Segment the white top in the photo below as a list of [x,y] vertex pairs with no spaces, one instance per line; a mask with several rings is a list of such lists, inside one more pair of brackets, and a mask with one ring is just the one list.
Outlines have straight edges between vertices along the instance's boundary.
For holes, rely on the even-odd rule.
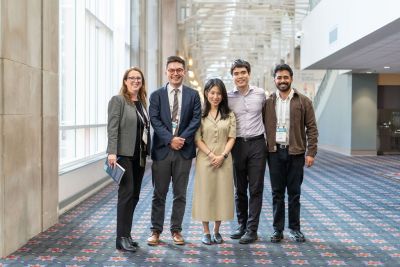
[[282,127],[286,129],[287,135],[286,142],[284,143],[280,143],[285,145],[289,144],[289,140],[290,120],[290,102],[292,98],[294,93],[294,89],[290,89],[290,93],[286,99],[283,99],[280,97],[279,90],[275,91],[277,96],[275,109],[277,117],[277,127]]

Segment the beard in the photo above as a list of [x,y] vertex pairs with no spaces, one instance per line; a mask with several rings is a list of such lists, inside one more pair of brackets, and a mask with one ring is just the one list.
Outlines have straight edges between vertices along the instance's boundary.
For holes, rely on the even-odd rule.
[[291,87],[291,83],[282,82],[280,83],[276,83],[276,86],[279,91],[284,92],[288,91]]

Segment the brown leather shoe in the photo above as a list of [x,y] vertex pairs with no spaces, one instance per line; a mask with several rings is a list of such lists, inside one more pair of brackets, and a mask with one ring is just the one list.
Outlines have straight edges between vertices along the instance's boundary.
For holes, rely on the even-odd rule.
[[179,232],[176,231],[172,233],[172,238],[175,245],[184,245],[185,243],[185,242],[180,232]]
[[155,246],[159,244],[160,240],[160,233],[156,231],[152,231],[151,235],[147,240],[147,244],[151,246]]

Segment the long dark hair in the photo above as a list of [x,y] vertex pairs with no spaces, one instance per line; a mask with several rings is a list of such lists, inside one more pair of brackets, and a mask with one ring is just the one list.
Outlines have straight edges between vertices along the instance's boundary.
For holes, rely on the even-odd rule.
[[218,112],[220,113],[221,119],[225,120],[229,117],[230,109],[228,105],[228,101],[227,92],[226,88],[222,80],[221,80],[217,78],[213,78],[215,79],[211,79],[205,84],[204,91],[204,101],[205,105],[203,113],[203,118],[207,117],[210,111],[211,107],[211,105],[207,98],[207,94],[208,94],[212,87],[217,86],[219,89],[221,93],[222,97],[222,99],[218,107]]

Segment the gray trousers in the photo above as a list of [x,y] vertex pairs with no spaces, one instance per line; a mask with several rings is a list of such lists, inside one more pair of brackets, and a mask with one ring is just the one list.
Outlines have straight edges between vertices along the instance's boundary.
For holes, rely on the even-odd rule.
[[182,157],[179,151],[171,150],[165,159],[158,161],[153,161],[152,168],[152,181],[154,189],[152,201],[151,220],[151,230],[161,233],[163,231],[163,227],[165,215],[165,207],[166,199],[170,183],[172,180],[173,202],[170,225],[171,232],[178,231],[178,232],[182,231],[182,224],[186,203],[186,195],[192,159],[186,159]]

